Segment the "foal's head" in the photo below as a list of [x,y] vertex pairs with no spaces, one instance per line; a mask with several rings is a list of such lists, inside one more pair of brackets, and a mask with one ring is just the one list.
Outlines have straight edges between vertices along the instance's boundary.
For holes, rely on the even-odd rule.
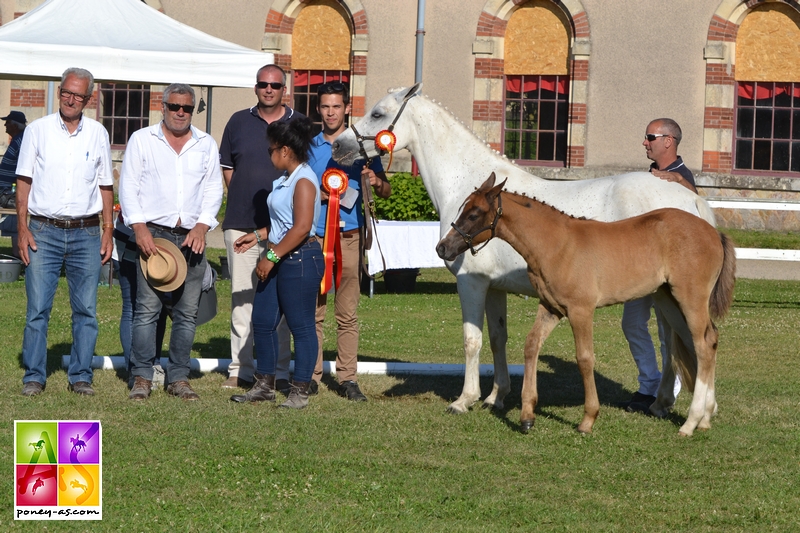
[[499,218],[502,214],[502,206],[500,196],[506,180],[495,186],[496,177],[494,171],[485,182],[471,194],[466,199],[455,222],[451,223],[452,228],[439,243],[436,248],[438,255],[443,259],[451,261],[469,248],[474,256],[483,246],[475,250],[474,245],[485,244],[495,236],[495,229]]

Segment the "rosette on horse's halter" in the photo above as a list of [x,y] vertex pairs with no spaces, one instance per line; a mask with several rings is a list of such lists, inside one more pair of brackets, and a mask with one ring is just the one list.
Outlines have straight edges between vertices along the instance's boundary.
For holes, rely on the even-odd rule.
[[[340,285],[342,270],[342,258],[339,222],[340,216],[340,197],[346,190],[348,186],[348,176],[343,170],[332,168],[324,172],[321,180],[323,188],[329,195],[323,244],[323,251],[325,263],[325,268],[320,289],[322,294],[326,294],[333,286],[334,278],[336,286]],[[336,271],[334,276],[334,264]]]
[[392,131],[388,130],[382,130],[375,136],[375,146],[380,150],[388,152],[390,157],[387,165],[386,172],[388,172],[392,162],[393,154],[393,150],[396,144],[396,137]]

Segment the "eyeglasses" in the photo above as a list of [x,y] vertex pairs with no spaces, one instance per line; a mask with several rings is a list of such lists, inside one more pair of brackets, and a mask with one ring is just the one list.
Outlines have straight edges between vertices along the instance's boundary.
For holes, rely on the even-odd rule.
[[182,109],[186,114],[192,114],[195,108],[195,105],[183,105],[175,103],[164,102],[164,104],[170,112],[177,112]]
[[280,146],[282,147],[276,147],[278,146],[272,147],[272,146],[268,148],[268,153],[270,157],[271,157],[276,150],[279,150],[284,147]]
[[60,89],[59,93],[61,98],[65,99],[69,99],[71,96],[76,102],[80,103],[87,99],[91,97],[91,95],[86,95],[75,93],[71,91],[64,89]]
[[279,90],[283,88],[285,84],[278,82],[274,82],[258,81],[255,86],[260,89],[265,89],[270,86],[273,90]]
[[648,142],[652,142],[656,140],[656,138],[661,137],[671,137],[671,135],[667,134],[647,134],[646,133],[645,138]]

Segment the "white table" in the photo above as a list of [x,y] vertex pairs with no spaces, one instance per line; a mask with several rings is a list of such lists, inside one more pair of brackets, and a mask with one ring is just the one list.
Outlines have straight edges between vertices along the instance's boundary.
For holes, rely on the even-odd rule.
[[439,222],[407,222],[385,221],[381,220],[376,225],[376,235],[373,239],[373,244],[367,255],[369,271],[372,276],[383,269],[382,252],[387,269],[421,268],[444,267],[444,261],[438,257],[435,248],[439,241],[440,226]]

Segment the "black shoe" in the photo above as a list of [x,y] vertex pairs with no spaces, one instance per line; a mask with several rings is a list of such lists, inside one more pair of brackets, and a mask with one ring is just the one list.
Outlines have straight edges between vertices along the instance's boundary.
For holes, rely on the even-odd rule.
[[625,408],[626,411],[632,413],[636,412],[646,414],[650,414],[649,407],[656,401],[656,397],[651,395],[647,395],[637,392],[633,395],[631,400]]
[[291,390],[291,385],[289,381],[285,379],[277,379],[275,382],[275,390],[283,394],[288,396]]
[[95,392],[92,387],[90,383],[83,381],[79,381],[68,385],[68,390],[77,394],[82,395],[91,396],[95,394]]
[[343,396],[352,401],[363,402],[367,401],[366,396],[361,392],[357,382],[353,381],[346,381],[339,384],[339,394]]
[[309,385],[308,390],[308,395],[317,395],[319,391],[319,383],[316,381],[312,380]]

